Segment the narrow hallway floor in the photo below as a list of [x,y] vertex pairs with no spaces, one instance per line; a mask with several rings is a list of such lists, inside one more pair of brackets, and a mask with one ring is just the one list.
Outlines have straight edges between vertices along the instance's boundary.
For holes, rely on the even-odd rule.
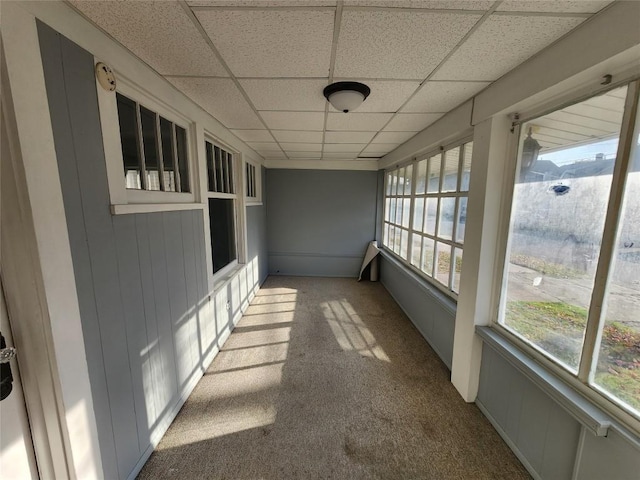
[[141,479],[427,479],[530,479],[528,473],[475,405],[465,403],[449,381],[450,373],[381,284],[337,278],[269,277],[137,478]]

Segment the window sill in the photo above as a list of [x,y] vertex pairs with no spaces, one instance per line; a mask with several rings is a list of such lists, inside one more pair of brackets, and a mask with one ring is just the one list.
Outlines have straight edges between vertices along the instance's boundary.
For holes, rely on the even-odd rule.
[[112,205],[110,207],[112,215],[132,214],[141,213],[149,213],[170,211],[193,210],[200,210],[204,208],[204,205],[199,203],[148,203],[144,204],[122,204]]
[[528,356],[497,332],[494,328],[483,326],[476,326],[476,332],[486,344],[490,346],[511,364],[554,400],[587,429],[597,436],[607,436],[608,430],[614,422],[611,417],[590,401]]
[[236,262],[224,268],[218,272],[213,276],[213,289],[214,293],[216,293],[226,286],[247,264],[240,264]]

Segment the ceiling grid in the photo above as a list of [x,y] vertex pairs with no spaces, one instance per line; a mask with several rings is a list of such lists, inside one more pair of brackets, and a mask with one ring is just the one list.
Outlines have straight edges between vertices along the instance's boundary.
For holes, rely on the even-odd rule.
[[[382,157],[522,63],[562,37],[612,1],[608,0],[197,0],[113,2],[72,0],[67,2],[202,107],[264,158],[301,162],[324,159],[349,161]],[[359,81],[371,87],[371,96],[355,111],[347,114],[336,112],[323,97],[322,89],[334,81]],[[551,119],[539,129],[550,149],[561,139],[577,138],[571,118]],[[607,131],[600,122],[590,121],[593,132]]]

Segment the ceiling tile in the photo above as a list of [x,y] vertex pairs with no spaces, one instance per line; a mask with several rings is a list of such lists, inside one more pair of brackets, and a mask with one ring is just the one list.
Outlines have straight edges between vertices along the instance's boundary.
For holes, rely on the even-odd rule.
[[396,115],[386,127],[384,130],[388,132],[418,132],[430,125],[443,115],[441,114],[425,114],[413,113],[405,114],[401,113]]
[[326,152],[326,151],[322,154],[323,159],[330,159],[335,160],[333,159],[344,160],[352,160],[356,158],[358,154],[354,153],[334,152]]
[[372,141],[372,143],[390,143],[399,144],[404,142],[411,138],[415,135],[415,132],[379,132]]
[[237,7],[256,6],[260,7],[287,6],[336,6],[337,0],[187,0],[187,4],[193,7],[203,6],[210,7]]
[[444,58],[472,27],[481,16],[474,14],[455,14],[408,11],[374,10],[345,10],[343,16],[336,58],[335,76],[346,77],[424,79]]
[[72,1],[72,5],[80,11],[141,59],[162,74],[228,76],[226,71],[186,13],[177,2],[153,2],[149,1],[117,2]]
[[392,114],[384,113],[328,113],[327,130],[356,131],[377,131],[381,129],[392,116]]
[[325,143],[323,149],[324,152],[347,153],[357,153],[361,151],[366,147],[366,143],[360,144],[331,144]]
[[322,92],[328,82],[324,80],[306,79],[239,79],[240,83],[258,110],[318,111],[324,112],[326,101]]
[[242,140],[246,142],[272,142],[273,138],[267,129],[262,130],[230,130]]
[[607,5],[613,2],[610,0],[575,0],[571,1],[561,0],[506,0],[497,9],[497,11],[545,12],[582,13],[596,13]]
[[262,157],[267,158],[286,158],[286,155],[281,151],[278,152],[274,151],[261,151],[263,152],[258,152]]
[[361,152],[362,155],[369,154],[377,154],[384,155],[393,150],[399,145],[396,144],[371,144]]
[[445,9],[464,10],[488,10],[494,2],[493,0],[345,0],[345,5],[352,6],[364,6],[387,7],[410,8]]
[[[414,92],[420,85],[420,81],[386,81],[364,80],[358,80],[370,87],[371,91],[369,96],[362,105],[357,108],[358,113],[370,112],[395,113]],[[332,106],[330,108],[331,113],[336,111]],[[346,79],[335,79],[338,81]],[[354,81],[354,79],[347,79],[350,81]]]
[[199,10],[195,12],[202,25],[234,74],[240,77],[320,77],[328,75],[333,35],[334,10],[275,10]]
[[435,112],[448,112],[486,87],[491,82],[438,82],[428,81],[418,92],[402,109],[402,112],[418,112],[422,113]]
[[292,151],[287,153],[288,157],[291,159],[316,159],[322,157],[321,153],[315,152],[298,152]]
[[299,152],[322,152],[322,143],[313,144],[315,143],[281,143],[282,148],[286,151]]
[[231,79],[211,78],[200,78],[166,77],[169,81],[228,128],[243,129],[260,129],[264,126]]
[[278,130],[273,130],[272,133],[279,142],[302,143],[322,143],[323,135],[321,131],[300,131]]
[[493,15],[484,22],[438,71],[434,76],[433,80],[479,80],[492,81],[497,79],[580,24],[586,19],[571,17],[527,16]]
[[273,142],[248,142],[248,145],[255,150],[261,152],[282,152],[282,150],[277,143]]
[[325,134],[325,142],[330,143],[369,143],[375,134],[377,132],[364,132],[342,131],[327,131]]
[[275,112],[269,111],[267,112],[260,112],[260,114],[270,129],[287,130],[307,130],[322,131],[324,124],[324,112]]

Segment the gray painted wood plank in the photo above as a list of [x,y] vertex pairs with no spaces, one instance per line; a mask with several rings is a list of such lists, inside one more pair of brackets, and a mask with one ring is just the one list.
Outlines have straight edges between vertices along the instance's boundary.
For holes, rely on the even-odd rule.
[[38,21],[37,25],[51,117],[57,158],[75,276],[88,367],[99,441],[104,473],[107,478],[118,478],[118,469],[103,354],[101,334],[93,288],[93,284],[89,250],[83,215],[81,189],[77,170],[72,131],[67,108],[67,97],[61,92],[65,92],[60,35],[49,27]]
[[544,451],[544,444],[547,433],[550,406],[552,401],[538,388],[534,385],[530,383],[525,383],[526,390],[523,394],[522,408],[519,422],[520,426],[515,443],[522,453],[528,460],[531,466],[539,473],[541,469]]
[[161,390],[160,403],[161,410],[165,412],[173,406],[178,398],[178,380],[176,366],[176,355],[173,337],[172,319],[170,307],[166,251],[165,247],[163,213],[153,213],[146,216],[148,231],[148,242],[146,246],[150,255],[153,282],[160,360],[163,370],[163,380],[160,386]]
[[187,298],[183,252],[180,216],[179,212],[163,212],[163,221],[165,244],[165,254],[167,262],[167,274],[169,290],[169,301],[171,313],[171,319],[176,357],[176,365],[178,377],[178,394],[182,392],[191,374],[191,349],[187,318]]
[[148,362],[142,360],[142,355],[148,345],[143,297],[142,282],[140,272],[135,217],[131,215],[122,215],[113,217],[120,291],[123,305],[123,310],[134,397],[139,446],[141,452],[145,451],[150,444],[149,418],[155,416],[154,406],[152,402],[151,368]]
[[548,428],[544,444],[544,452],[540,471],[542,478],[562,480],[571,480],[575,463],[576,449],[578,443],[580,432],[580,425],[570,415],[554,402],[551,406],[549,416]]
[[113,424],[114,437],[120,477],[125,476],[133,469],[140,455],[136,424],[134,401],[125,325],[118,283],[117,259],[113,226],[111,222],[105,160],[103,150],[92,56],[62,36],[61,42],[68,110],[72,127],[77,168],[81,187],[82,201],[94,282],[94,292],[104,347],[104,360]]
[[148,421],[151,435],[163,409],[162,389],[160,385],[164,378],[163,367],[160,357],[155,295],[153,274],[149,249],[148,223],[146,214],[138,214],[133,217],[135,219],[136,239],[138,251],[139,266],[142,291],[142,297],[144,308],[144,315],[146,323],[147,345],[140,355],[141,361],[149,364],[151,376],[149,394],[145,393],[147,400],[153,408],[153,416],[149,416]]
[[199,333],[199,320],[197,308],[198,298],[198,292],[196,270],[196,262],[194,248],[194,239],[193,218],[191,212],[186,211],[180,215],[182,239],[182,252],[184,260],[184,276],[188,307],[186,321],[189,337],[191,356],[191,370],[198,368],[203,350]]

